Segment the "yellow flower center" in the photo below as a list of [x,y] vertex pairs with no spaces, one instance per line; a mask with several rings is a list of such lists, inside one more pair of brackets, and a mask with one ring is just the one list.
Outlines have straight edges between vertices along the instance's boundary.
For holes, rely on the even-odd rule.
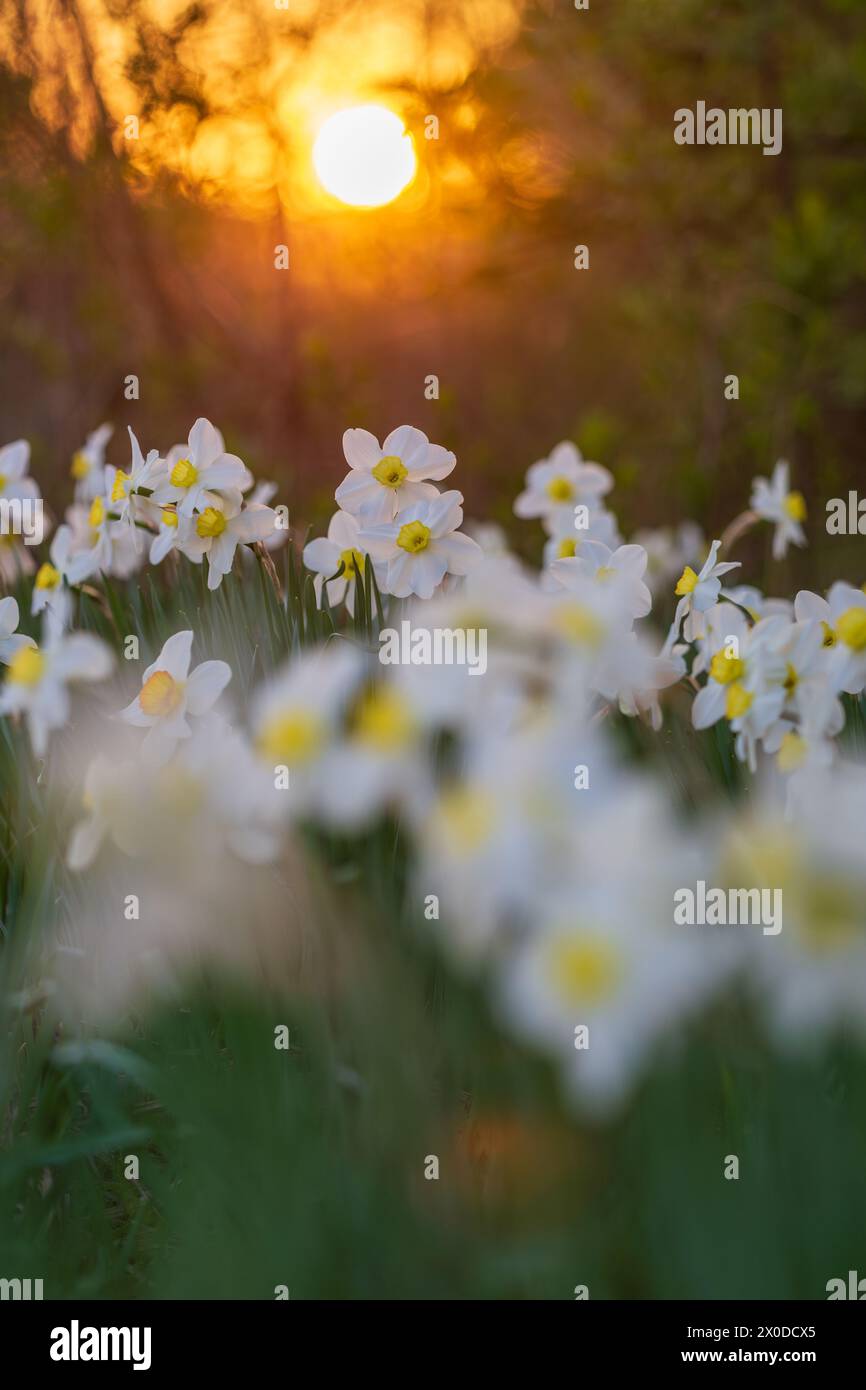
[[866,607],[851,607],[840,616],[836,624],[836,633],[843,643],[856,651],[860,651],[866,648]]
[[727,685],[740,680],[745,673],[745,663],[742,659],[730,656],[725,650],[720,650],[712,657],[709,673],[711,678],[719,684]]
[[598,582],[605,582],[616,574],[614,567],[604,565],[597,568],[595,577]]
[[31,687],[37,685],[41,678],[45,667],[45,658],[37,647],[24,646],[20,648],[15,654],[9,664],[9,681],[15,684]]
[[169,716],[175,712],[181,703],[183,694],[183,685],[175,680],[167,671],[160,670],[153,673],[144,684],[140,693],[139,702],[145,714],[161,718]]
[[92,530],[98,530],[102,525],[105,519],[105,507],[102,497],[96,497],[92,503],[89,512],[89,524]]
[[127,494],[127,485],[130,481],[130,476],[121,470],[117,470],[111,493],[111,502],[118,502],[124,500]]
[[474,853],[488,840],[495,821],[496,807],[493,798],[485,791],[469,786],[451,788],[441,795],[436,812],[436,820],[444,830],[451,845],[462,854]]
[[837,643],[837,636],[834,630],[827,622],[822,620],[823,636],[823,647],[828,648],[835,647]]
[[781,772],[787,774],[793,772],[803,764],[807,753],[807,743],[796,731],[790,731],[783,736],[777,755],[777,764]]
[[407,476],[408,471],[399,456],[385,456],[372,468],[372,475],[382,486],[395,490],[399,488]]
[[856,885],[837,874],[825,875],[816,872],[802,887],[802,897],[805,903],[799,935],[808,949],[819,956],[846,951],[863,940],[862,928],[861,893]]
[[53,565],[48,562],[44,562],[40,567],[35,578],[35,588],[41,590],[52,589],[56,588],[60,581],[61,577],[60,573]]
[[79,451],[74,454],[71,465],[70,472],[73,479],[80,481],[87,477],[91,469],[91,464],[86,454],[83,451]]
[[189,459],[181,459],[173,466],[170,476],[170,481],[173,486],[183,488],[188,488],[196,482],[198,475],[197,470]]
[[315,711],[299,708],[275,716],[262,727],[257,738],[257,747],[262,755],[272,761],[295,765],[310,761],[316,757],[325,742],[325,726]]
[[550,480],[546,488],[547,493],[551,500],[559,503],[569,501],[573,496],[573,487],[572,483],[568,478],[561,476],[557,476]]
[[728,720],[732,720],[745,714],[752,705],[754,698],[753,693],[747,690],[740,684],[732,683],[729,688],[726,699],[725,713]]
[[570,558],[576,556],[577,546],[577,537],[566,537],[559,542],[557,553],[557,558]]
[[573,938],[563,937],[555,940],[548,949],[547,963],[548,977],[556,991],[574,1006],[591,1006],[599,1004],[612,995],[622,975],[622,968],[619,953],[607,940],[599,936],[587,935]]
[[784,683],[784,688],[789,696],[793,694],[797,687],[799,680],[799,676],[794,666],[790,663],[787,664],[786,677]]
[[8,479],[6,475],[0,474],[0,492],[3,492],[6,486]]
[[200,538],[216,538],[225,531],[227,523],[224,514],[215,508],[208,506],[198,517],[196,523],[196,532]]
[[793,491],[786,496],[783,505],[784,510],[788,517],[795,521],[801,522],[805,520],[807,515],[807,510],[805,500],[802,494],[797,491]]
[[343,569],[343,577],[349,580],[353,580],[364,574],[366,556],[361,552],[351,549],[346,549],[341,552],[340,558]]
[[383,752],[394,750],[408,743],[413,735],[415,725],[410,707],[395,690],[383,686],[367,694],[358,710],[354,722],[354,735],[357,740]]
[[684,596],[693,592],[699,582],[697,573],[690,567],[686,566],[683,571],[681,576],[677,583],[675,590],[675,596]]
[[428,547],[431,535],[431,529],[421,522],[417,520],[405,524],[401,526],[396,542],[398,546],[411,554],[418,553]]
[[161,515],[162,523],[168,527],[175,528],[178,526],[178,519],[177,512],[170,508],[164,508]]
[[560,604],[555,613],[555,625],[558,632],[567,640],[591,646],[598,645],[604,634],[603,626],[591,609],[577,602]]

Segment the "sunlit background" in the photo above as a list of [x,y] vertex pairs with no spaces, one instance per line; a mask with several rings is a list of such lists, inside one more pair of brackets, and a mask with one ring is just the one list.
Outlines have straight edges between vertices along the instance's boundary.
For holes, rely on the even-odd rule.
[[[708,528],[743,505],[748,479],[788,455],[814,519],[851,475],[862,437],[865,376],[862,148],[866,123],[866,57],[855,3],[820,0],[792,28],[784,0],[755,5],[668,0],[579,11],[556,0],[291,0],[285,9],[272,0],[20,0],[0,23],[0,159],[6,192],[0,220],[0,339],[4,436],[32,439],[36,471],[51,486],[86,433],[105,418],[117,426],[108,457],[121,463],[126,424],[141,430],[144,446],[169,447],[198,413],[212,417],[260,475],[277,478],[299,526],[324,521],[342,466],[338,440],[348,424],[380,434],[409,420],[458,452],[469,507],[505,522],[524,467],[566,436],[613,469],[625,528],[695,514]],[[784,108],[784,149],[775,160],[748,148],[683,149],[672,142],[673,110],[697,100]],[[839,539],[826,563],[819,544],[794,559],[813,583],[839,571]],[[740,375],[740,402],[725,403],[721,383],[729,371]],[[126,374],[140,376],[141,401],[123,399]],[[589,246],[590,270],[574,270],[575,245]],[[289,268],[275,269],[277,246],[288,247]]]

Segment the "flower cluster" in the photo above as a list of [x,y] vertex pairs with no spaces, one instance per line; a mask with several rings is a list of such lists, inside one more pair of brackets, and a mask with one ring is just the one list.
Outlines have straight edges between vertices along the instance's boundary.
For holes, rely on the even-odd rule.
[[316,593],[326,584],[329,604],[338,604],[345,598],[349,613],[354,611],[355,584],[370,559],[380,591],[398,597],[431,598],[447,575],[465,576],[480,557],[479,545],[458,530],[463,521],[462,494],[453,489],[440,493],[433,483],[449,476],[457,464],[454,454],[430,442],[420,430],[403,425],[390,433],[381,446],[373,435],[362,429],[348,429],[343,436],[343,450],[350,472],[334,493],[340,508],[329,524],[327,539],[313,540],[304,550],[305,565],[316,573]]
[[253,476],[240,459],[226,452],[222,435],[207,419],[199,418],[190,430],[187,443],[173,446],[164,456],[152,449],[145,458],[137,439],[130,428],[131,457],[128,472],[105,464],[105,449],[111,434],[110,426],[100,426],[74,456],[71,469],[75,485],[75,500],[53,540],[48,562],[41,566],[34,585],[33,612],[38,612],[65,586],[77,586],[100,575],[125,579],[138,571],[146,559],[157,565],[174,550],[197,565],[207,556],[209,589],[216,589],[231,568],[238,546],[273,540],[278,523],[277,513],[254,498],[243,500],[253,486]]
[[[279,862],[295,827],[358,836],[388,815],[399,823],[411,865],[409,900],[456,966],[481,976],[505,1025],[557,1059],[568,1090],[596,1108],[611,1104],[687,1018],[739,978],[763,1004],[779,1031],[866,1024],[866,875],[856,835],[866,809],[866,771],[839,752],[848,709],[866,686],[866,593],[839,581],[823,597],[803,590],[791,601],[767,597],[754,585],[727,586],[739,563],[722,557],[750,525],[772,522],[776,555],[805,540],[803,499],[788,490],[787,464],[755,484],[750,510],[707,548],[694,525],[624,541],[606,499],[613,477],[566,442],[530,468],[514,512],[541,521],[546,535],[541,573],[524,566],[493,527],[463,533],[462,494],[436,487],[456,469],[455,456],[403,425],[380,443],[365,430],[347,430],[342,444],[350,472],[336,490],[337,514],[303,552],[317,603],[337,617],[329,641],[291,652],[231,709],[240,671],[219,659],[192,664],[194,632],[181,624],[146,668],[132,702],[115,701],[121,741],[94,760],[85,777],[84,811],[68,845],[68,864],[80,872],[117,853],[167,866],[205,860],[216,879],[230,858],[256,865]],[[43,643],[19,635],[16,600],[0,602],[0,660],[8,665],[0,713],[26,715],[37,754],[69,717],[69,684],[107,679],[114,662],[105,641],[69,629],[69,589],[104,575],[122,577],[173,552],[198,565],[208,555],[210,589],[229,573],[237,545],[273,541],[277,513],[249,494],[254,480],[208,421],[198,420],[185,445],[144,457],[133,435],[129,473],[105,467],[106,429],[94,433],[73,463],[77,497],[33,584],[33,611],[45,610]],[[610,728],[638,719],[665,740],[679,702],[698,732],[726,722],[733,756],[760,775],[748,806],[687,819],[663,775],[625,761]],[[337,610],[353,615],[360,586],[374,582],[388,624],[490,642],[482,680],[470,680],[466,664],[408,659],[386,665]],[[677,888],[700,880],[745,888],[771,885],[785,891],[786,927],[778,941],[745,930],[678,927],[671,908]],[[24,446],[13,445],[20,483]]]

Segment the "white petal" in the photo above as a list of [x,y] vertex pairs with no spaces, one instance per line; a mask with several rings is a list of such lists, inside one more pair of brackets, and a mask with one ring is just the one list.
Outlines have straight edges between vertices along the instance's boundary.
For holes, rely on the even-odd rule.
[[455,469],[457,460],[454,453],[445,449],[443,446],[431,444],[428,449],[427,459],[423,474],[424,478],[440,480],[449,475]]
[[20,617],[18,604],[14,597],[6,597],[0,601],[0,638],[9,637],[17,629]]
[[247,544],[266,539],[273,535],[275,529],[276,513],[273,509],[262,504],[250,504],[228,523],[233,538],[238,542]]
[[305,566],[321,575],[329,576],[335,574],[340,564],[340,548],[330,539],[319,537],[310,542],[304,547],[303,556],[303,562]]
[[62,680],[102,680],[111,673],[114,665],[113,654],[102,640],[90,634],[76,631],[63,639],[52,661],[53,672]]
[[224,454],[206,469],[201,480],[203,485],[210,489],[220,490],[227,489],[238,489],[243,492],[252,482],[252,475],[240,459],[232,455]]
[[435,553],[445,561],[449,573],[460,576],[468,574],[483,558],[482,548],[473,540],[459,531],[440,539],[435,546]]
[[724,686],[714,681],[710,681],[697,695],[692,706],[692,721],[695,729],[705,729],[716,723],[724,715],[726,704],[726,691]]
[[211,660],[203,663],[193,670],[187,684],[187,707],[190,714],[196,717],[204,714],[216,701],[231,679],[232,673],[228,664],[218,660]]
[[189,670],[193,637],[193,630],[184,630],[172,635],[165,643],[157,658],[144,672],[142,684],[146,682],[155,671],[165,671],[176,681],[185,681]]
[[429,445],[426,434],[414,427],[406,425],[397,428],[389,433],[382,445],[382,456],[399,456],[410,474],[414,473],[418,476],[427,476],[425,467]]
[[155,721],[155,716],[145,714],[141,706],[140,701],[137,696],[129,705],[119,712],[117,717],[127,724],[136,727],[151,727]]
[[106,827],[101,817],[91,816],[81,822],[76,826],[71,835],[66,858],[67,866],[74,871],[80,871],[87,868],[94,860],[100,848],[105,835]]
[[380,461],[382,454],[378,441],[371,433],[363,429],[347,429],[344,433],[342,442],[345,459],[351,468],[368,472]]
[[189,436],[189,450],[197,470],[206,467],[224,452],[224,444],[222,435],[205,417],[199,417],[191,428]]

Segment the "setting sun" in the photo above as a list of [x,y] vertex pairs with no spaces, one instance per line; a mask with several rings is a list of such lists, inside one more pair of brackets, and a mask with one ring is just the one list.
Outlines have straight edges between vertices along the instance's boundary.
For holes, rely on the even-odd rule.
[[344,203],[360,207],[382,206],[396,198],[414,177],[417,165],[413,143],[400,118],[392,110],[376,105],[366,105],[342,110],[330,117],[320,129],[313,148],[313,163],[320,182],[327,191]]

